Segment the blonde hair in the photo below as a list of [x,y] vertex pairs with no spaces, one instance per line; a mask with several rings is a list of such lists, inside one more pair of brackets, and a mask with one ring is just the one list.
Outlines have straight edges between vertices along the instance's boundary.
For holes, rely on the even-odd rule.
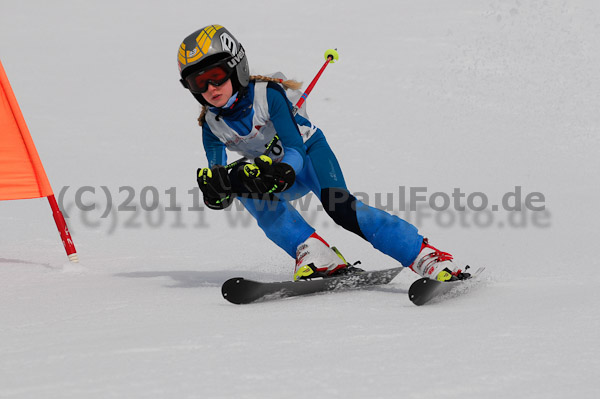
[[[282,85],[284,89],[298,90],[302,87],[302,83],[295,80],[285,80],[277,78],[260,75],[250,75],[250,81],[261,81],[277,83]],[[203,125],[205,121],[205,117],[209,107],[207,105],[203,105],[200,114],[198,118],[198,122],[199,126]]]

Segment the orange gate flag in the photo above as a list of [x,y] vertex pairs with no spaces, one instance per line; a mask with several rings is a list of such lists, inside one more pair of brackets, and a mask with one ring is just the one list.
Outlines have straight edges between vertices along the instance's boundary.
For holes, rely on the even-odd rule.
[[10,200],[48,197],[49,202],[66,251],[71,261],[77,262],[78,258],[72,239],[63,216],[58,207],[50,184],[35,146],[7,77],[3,66],[0,61],[0,200]]

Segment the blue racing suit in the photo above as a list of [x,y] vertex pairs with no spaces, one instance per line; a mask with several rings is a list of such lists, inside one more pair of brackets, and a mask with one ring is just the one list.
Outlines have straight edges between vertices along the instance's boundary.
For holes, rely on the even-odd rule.
[[221,108],[210,107],[203,125],[203,143],[210,166],[227,164],[226,148],[251,159],[262,154],[268,142],[277,134],[281,140],[269,155],[276,162],[284,162],[292,166],[296,173],[296,180],[293,186],[285,192],[276,194],[278,200],[265,204],[264,200],[241,196],[237,197],[257,221],[260,227],[271,240],[291,256],[295,257],[297,247],[316,231],[309,225],[289,202],[312,192],[318,197],[329,216],[339,225],[370,242],[373,247],[395,259],[405,266],[411,265],[420,251],[423,240],[416,227],[396,216],[368,205],[358,200],[348,191],[341,168],[322,131],[310,122],[306,114],[301,112],[293,116],[291,102],[283,88],[277,83],[251,81],[246,89],[232,98],[228,104]]

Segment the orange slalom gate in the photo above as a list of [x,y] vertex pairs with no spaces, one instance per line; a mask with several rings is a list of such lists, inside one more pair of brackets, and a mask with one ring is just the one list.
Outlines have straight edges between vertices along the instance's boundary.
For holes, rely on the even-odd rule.
[[69,232],[63,215],[59,208],[41,161],[21,111],[11,87],[3,66],[0,61],[0,200],[12,200],[47,197],[52,210],[54,219],[58,229],[65,249],[71,262],[78,262],[78,258],[72,238]]

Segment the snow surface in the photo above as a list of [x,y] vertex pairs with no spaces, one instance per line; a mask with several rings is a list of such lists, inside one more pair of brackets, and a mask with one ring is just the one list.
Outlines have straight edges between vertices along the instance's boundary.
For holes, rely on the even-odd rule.
[[[600,344],[598,233],[600,88],[600,7],[597,1],[466,0],[462,1],[253,1],[249,2],[149,1],[2,0],[0,19],[0,55],[54,189],[68,215],[81,265],[68,264],[45,199],[1,202],[0,208],[0,398],[467,398],[599,398]],[[429,193],[485,193],[493,205],[518,185],[526,193],[543,192],[545,211],[509,213],[501,211],[491,214],[429,212],[417,225],[439,247],[470,263],[488,267],[484,279],[466,295],[422,307],[412,306],[405,292],[416,276],[407,270],[385,288],[240,306],[222,300],[219,285],[229,277],[244,276],[267,280],[289,279],[293,262],[239,212],[192,212],[195,168],[205,165],[195,102],[177,83],[176,52],[183,37],[212,22],[225,25],[244,43],[253,73],[281,72],[308,83],[321,65],[324,50],[336,46],[342,59],[328,68],[307,102],[310,118],[324,130],[341,163],[351,190],[371,195],[398,192],[399,187],[426,187]],[[367,269],[391,267],[397,263],[331,223],[313,202],[306,213],[322,235]],[[83,205],[96,205],[96,210],[82,211],[74,204],[79,188]],[[157,211],[150,210],[155,193],[161,203]]]

